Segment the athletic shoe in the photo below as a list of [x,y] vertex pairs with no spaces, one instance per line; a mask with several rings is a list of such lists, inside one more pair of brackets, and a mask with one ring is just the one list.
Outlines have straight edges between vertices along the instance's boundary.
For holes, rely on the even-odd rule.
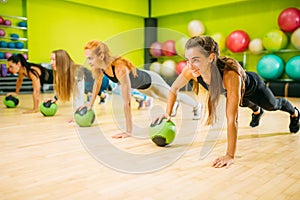
[[106,97],[107,96],[103,97],[100,96],[100,100],[99,104],[101,104],[105,103]]
[[291,133],[297,133],[299,129],[299,117],[300,119],[299,115],[300,115],[299,111],[295,106],[295,110],[298,112],[298,116],[296,117],[291,117],[290,115],[290,123],[289,128]]
[[251,128],[252,127],[255,127],[259,125],[259,123],[260,119],[264,112],[265,111],[261,108],[260,107],[260,112],[261,113],[257,114],[252,113],[252,119],[250,123]]
[[179,106],[179,102],[176,101],[173,106],[172,113],[171,112],[171,117],[175,117],[177,114],[177,110]]
[[136,102],[138,102],[138,109],[141,109],[145,107],[144,104],[145,106],[144,101],[145,100],[140,100],[136,99]]
[[199,120],[201,118],[202,110],[202,104],[199,103],[198,105],[193,108],[193,112],[194,116],[193,115],[193,120]]

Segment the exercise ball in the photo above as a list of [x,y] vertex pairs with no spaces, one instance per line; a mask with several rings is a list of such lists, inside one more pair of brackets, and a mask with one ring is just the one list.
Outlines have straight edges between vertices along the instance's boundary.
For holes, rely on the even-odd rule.
[[12,24],[10,20],[4,20],[4,21],[3,25],[7,26],[11,26]]
[[189,38],[185,37],[182,37],[175,42],[175,47],[177,54],[181,56],[182,57],[186,56],[185,55],[185,45]]
[[19,100],[17,96],[14,96],[10,95],[5,97],[3,102],[6,107],[9,108],[13,108],[17,107],[18,103],[19,105]]
[[199,36],[204,34],[205,32],[205,27],[203,23],[199,20],[191,20],[188,24],[188,32],[189,36],[193,37],[194,36]]
[[13,42],[8,42],[8,48],[12,48],[12,49],[16,48],[16,44]]
[[262,40],[263,41],[263,45],[266,50],[273,51],[277,51],[286,48],[286,47],[288,43],[288,38],[286,34],[282,31],[277,29],[269,31],[265,34]]
[[22,54],[26,61],[27,59],[28,61],[28,56],[25,52],[24,54]]
[[48,102],[43,102],[40,106],[40,112],[45,116],[54,116],[56,113],[58,108],[56,103],[55,102],[51,102],[51,100],[46,101]]
[[159,42],[155,42],[151,44],[150,48],[150,52],[151,56],[155,57],[159,57],[163,55],[162,50],[162,44]]
[[226,37],[221,33],[215,33],[210,36],[218,43],[218,44],[220,52],[224,51],[226,48]]
[[175,139],[176,133],[176,128],[175,124],[171,121],[168,121],[165,119],[164,118],[160,124],[154,124],[150,125],[149,130],[149,135],[151,140],[158,146],[165,146],[171,143]]
[[13,54],[10,52],[5,52],[5,54],[4,54],[6,59],[10,58]]
[[0,17],[0,25],[3,25],[4,23],[4,19],[1,15]]
[[295,80],[300,81],[300,56],[295,56],[293,57],[287,61],[285,68],[286,73],[290,78]]
[[291,42],[294,47],[299,50],[300,50],[300,28],[298,28],[292,33],[291,38]]
[[179,61],[176,65],[176,74],[178,75],[182,72],[183,68],[187,66],[187,63],[184,59],[183,61]]
[[2,29],[0,29],[0,37],[4,37],[6,34],[4,30]]
[[172,56],[176,55],[175,42],[174,40],[165,40],[167,41],[163,42],[162,47],[162,51],[163,55],[168,56]]
[[11,33],[13,34],[10,34],[11,40],[14,40],[15,41],[19,39],[19,35],[15,33]]
[[27,27],[27,22],[23,21],[22,21],[18,23],[18,26],[21,27]]
[[8,46],[6,45],[8,45],[6,41],[0,41],[0,48],[7,48]]
[[165,60],[162,64],[161,70],[161,74],[166,77],[172,77],[176,75],[176,65],[175,61],[171,60]]
[[78,108],[74,114],[74,117],[77,124],[81,127],[90,127],[93,123],[95,119],[95,114],[93,110],[88,110],[88,109],[85,105],[82,109]]
[[17,42],[16,41],[15,46],[17,49],[21,49],[24,48],[24,44],[21,42]]
[[270,80],[275,80],[277,79],[283,74],[284,70],[284,63],[282,59],[278,56],[274,54],[267,54],[260,59],[257,64],[257,71],[260,76],[265,79]]
[[0,59],[5,59],[5,55],[4,52],[0,52]]
[[157,62],[153,62],[153,64],[152,62],[149,68],[150,70],[155,72],[159,74],[161,73],[161,63]]
[[229,50],[233,52],[242,52],[246,50],[247,49],[250,42],[250,38],[248,34],[245,31],[241,30],[237,30],[230,33],[226,40],[226,45]]
[[251,40],[249,44],[249,48],[248,46],[250,52],[254,54],[259,54],[264,49],[262,40],[259,38],[255,38]]
[[278,18],[278,24],[281,30],[285,32],[292,32],[296,30],[296,29],[300,27],[300,11],[299,9],[294,7],[284,9],[279,15]]

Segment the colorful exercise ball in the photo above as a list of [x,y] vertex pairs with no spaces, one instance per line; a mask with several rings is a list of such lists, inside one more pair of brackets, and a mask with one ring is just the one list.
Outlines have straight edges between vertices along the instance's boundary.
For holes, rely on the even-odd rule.
[[3,25],[4,23],[4,19],[1,15],[0,17],[0,25]]
[[291,38],[291,42],[292,44],[295,48],[300,50],[300,28],[298,28],[292,33]]
[[159,74],[160,74],[161,70],[161,63],[157,62],[153,62],[153,64],[152,62],[149,68],[150,70],[155,72]]
[[151,56],[155,57],[159,57],[163,55],[162,52],[162,44],[159,42],[155,42],[151,44],[150,48],[150,52]]
[[15,41],[19,39],[19,35],[15,33],[11,33],[13,34],[10,34],[11,40],[14,40]]
[[16,96],[9,95],[5,97],[3,101],[4,105],[8,108],[13,108],[17,107],[18,103],[19,105],[19,100],[17,96]]
[[182,37],[176,41],[175,46],[176,51],[179,56],[184,57],[185,55],[185,45],[189,38],[185,37]]
[[4,21],[3,25],[7,26],[11,26],[12,24],[13,23],[9,20],[8,19],[4,20]]
[[264,48],[263,45],[262,39],[258,38],[255,38],[251,40],[249,44],[249,48],[248,46],[250,52],[254,54],[258,54],[262,52]]
[[149,128],[149,134],[150,138],[157,146],[161,146],[162,147],[167,145],[173,142],[175,138],[176,134],[176,128],[175,124],[171,121],[167,121],[166,119],[163,119],[160,124],[152,124]]
[[13,48],[11,49],[16,48],[16,44],[13,42],[8,42],[8,48]]
[[5,59],[5,55],[4,52],[0,52],[0,59]]
[[210,36],[218,43],[218,44],[220,52],[224,51],[226,48],[226,36],[225,38],[224,34],[220,33],[215,33]]
[[283,74],[284,70],[284,63],[282,59],[278,56],[274,54],[267,54],[260,59],[257,64],[257,71],[259,75],[263,78],[267,80],[275,80],[279,78]]
[[94,122],[95,118],[95,114],[93,110],[87,110],[89,109],[85,106],[82,108],[78,108],[74,114],[75,122],[81,127],[90,127]]
[[168,59],[169,60],[165,60],[162,64],[161,70],[161,74],[166,77],[172,77],[176,75],[176,65],[175,61]]
[[187,65],[187,63],[184,59],[183,61],[179,61],[176,65],[176,74],[178,75],[182,72],[183,68],[185,68]]
[[262,41],[263,39],[263,45],[266,50],[273,51],[277,51],[286,48],[286,47],[288,43],[288,38],[286,34],[282,31],[277,29],[275,29],[268,32],[264,35]]
[[2,29],[0,29],[0,37],[4,37],[6,34],[6,32]]
[[8,45],[6,41],[0,41],[0,48],[7,48],[8,46],[6,45]]
[[5,52],[4,54],[6,59],[10,58],[13,54],[10,52]]
[[293,57],[287,61],[285,68],[285,71],[289,78],[290,77],[292,79],[299,81],[300,81],[300,56],[295,56]]
[[248,46],[250,42],[250,38],[248,34],[245,31],[241,30],[237,30],[230,33],[226,40],[226,45],[229,50],[233,52],[242,52],[246,50],[247,50]]
[[27,22],[26,21],[22,21],[18,23],[18,26],[21,27],[27,27]]
[[294,7],[284,9],[279,15],[278,18],[278,24],[281,30],[285,32],[292,32],[296,30],[296,29],[300,27],[300,11],[299,9]]
[[56,113],[58,109],[58,107],[56,103],[51,101],[52,100],[47,100],[49,101],[43,102],[40,106],[40,112],[45,116],[54,116]]
[[203,35],[205,32],[205,27],[203,23],[201,22],[203,21],[197,20],[191,20],[188,24],[188,32],[189,36],[194,37],[192,36],[196,36]]
[[16,48],[19,49],[20,49],[24,48],[24,43],[20,42],[16,42],[15,45]]
[[173,40],[165,40],[167,41],[163,42],[162,47],[162,51],[163,55],[168,56],[173,56],[177,54],[176,52],[175,45],[175,41]]

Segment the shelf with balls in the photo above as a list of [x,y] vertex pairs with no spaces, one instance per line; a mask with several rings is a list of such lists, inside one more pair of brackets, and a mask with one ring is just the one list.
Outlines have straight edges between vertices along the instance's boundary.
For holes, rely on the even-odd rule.
[[0,18],[0,63],[5,63],[10,56],[18,53],[23,52],[24,57],[28,60],[27,52],[30,51],[26,48],[27,46],[28,40],[26,30],[27,32],[27,18],[25,17],[13,16],[1,15]]

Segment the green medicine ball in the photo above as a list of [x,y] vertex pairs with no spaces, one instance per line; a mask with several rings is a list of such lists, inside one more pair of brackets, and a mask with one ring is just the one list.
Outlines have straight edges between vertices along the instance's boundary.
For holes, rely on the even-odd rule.
[[45,116],[54,116],[56,113],[58,108],[56,103],[52,103],[51,100],[46,101],[48,102],[43,102],[40,106],[40,112]]
[[165,146],[169,144],[174,140],[176,133],[176,128],[175,124],[171,121],[168,121],[165,119],[164,118],[160,124],[154,124],[149,127],[149,135],[152,141],[158,146]]
[[74,114],[74,117],[77,124],[81,127],[90,127],[93,123],[95,119],[95,114],[93,110],[88,110],[87,107],[84,107],[81,109],[78,108]]
[[6,97],[5,97],[3,102],[6,107],[9,108],[13,108],[17,107],[18,103],[19,105],[19,100],[17,96],[14,96],[10,95]]

